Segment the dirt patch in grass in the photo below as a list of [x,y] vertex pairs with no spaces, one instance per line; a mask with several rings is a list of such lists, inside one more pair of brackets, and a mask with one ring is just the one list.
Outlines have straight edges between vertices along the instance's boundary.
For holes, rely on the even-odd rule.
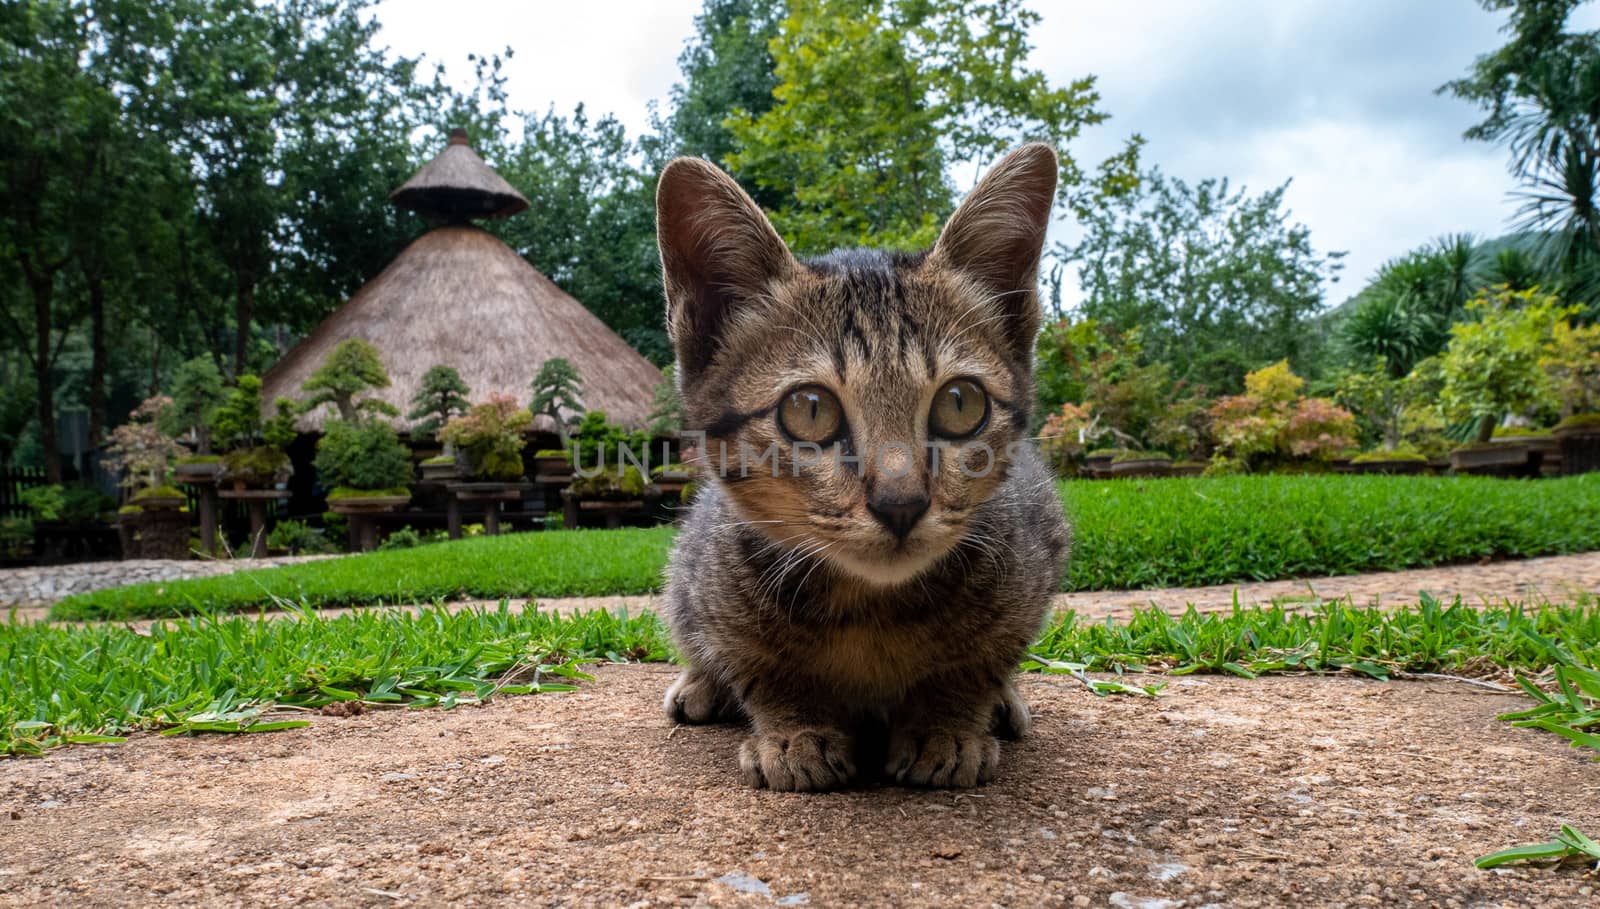
[[823,796],[746,791],[735,780],[733,728],[670,728],[656,707],[673,670],[665,666],[606,666],[580,692],[503,699],[485,708],[316,717],[308,729],[262,735],[168,740],[145,735],[120,746],[77,747],[0,765],[0,904],[145,904],[217,906],[311,901],[337,905],[1033,905],[1171,907],[1285,905],[1592,906],[1600,882],[1577,869],[1476,871],[1473,857],[1508,845],[1542,839],[1563,822],[1600,828],[1600,767],[1553,736],[1498,723],[1493,716],[1528,702],[1447,682],[1389,683],[1327,678],[1174,678],[1159,700],[1094,697],[1070,679],[1030,677],[1023,688],[1039,720],[1029,740],[1004,749],[1002,778],[972,793],[878,788]]

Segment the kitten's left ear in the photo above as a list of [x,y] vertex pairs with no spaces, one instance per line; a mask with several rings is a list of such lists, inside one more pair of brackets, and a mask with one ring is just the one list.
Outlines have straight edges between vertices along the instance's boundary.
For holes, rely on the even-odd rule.
[[1012,317],[1002,321],[1018,355],[1030,358],[1040,319],[1037,295],[1037,271],[1053,203],[1059,166],[1055,151],[1043,143],[1030,143],[1008,154],[985,175],[947,222],[929,257],[930,265],[954,269],[967,275],[995,298],[998,307]]

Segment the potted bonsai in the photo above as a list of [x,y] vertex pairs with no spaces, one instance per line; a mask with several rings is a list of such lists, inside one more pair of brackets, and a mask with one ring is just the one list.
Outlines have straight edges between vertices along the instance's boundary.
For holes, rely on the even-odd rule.
[[1469,303],[1466,310],[1477,319],[1451,325],[1449,344],[1441,360],[1443,376],[1442,404],[1452,418],[1473,421],[1476,427],[1474,442],[1451,451],[1451,466],[1459,472],[1509,476],[1536,474],[1539,468],[1529,445],[1513,441],[1497,444],[1492,441],[1495,428],[1506,414],[1536,409],[1551,402],[1551,382],[1539,362],[1552,326],[1565,314],[1552,297],[1532,291],[1516,291],[1500,288]]
[[1160,477],[1169,475],[1173,458],[1163,452],[1123,450],[1113,455],[1106,473],[1113,478]]
[[1428,467],[1428,458],[1413,447],[1403,442],[1390,449],[1376,449],[1359,454],[1351,459],[1352,472],[1364,474],[1411,475],[1423,473]]
[[213,484],[222,467],[221,458],[212,451],[212,412],[222,398],[222,377],[211,356],[202,355],[179,365],[175,372],[172,385],[172,404],[163,415],[163,428],[170,435],[192,445],[192,451],[177,458],[173,472],[179,482],[201,485]]
[[162,431],[161,427],[173,405],[173,399],[162,394],[147,399],[131,412],[129,421],[113,430],[103,465],[109,470],[121,474],[120,485],[128,491],[130,504],[147,511],[175,511],[183,507],[187,496],[169,484],[172,462],[184,453],[182,446]]
[[554,423],[560,448],[539,450],[535,454],[535,474],[554,477],[571,473],[569,427],[587,412],[582,399],[582,380],[576,369],[565,358],[550,358],[542,364],[532,382],[532,399],[528,408],[532,417],[547,416]]
[[1374,358],[1373,367],[1367,371],[1350,373],[1341,380],[1336,391],[1336,399],[1361,417],[1378,437],[1378,446],[1349,458],[1349,473],[1412,474],[1423,472],[1428,467],[1428,458],[1413,446],[1404,443],[1406,417],[1417,386],[1405,377],[1394,375],[1385,357]]
[[361,339],[348,339],[337,344],[323,364],[302,384],[302,390],[311,393],[302,406],[308,412],[320,406],[332,405],[336,413],[325,420],[323,437],[318,440],[314,465],[325,489],[331,511],[353,514],[392,510],[410,502],[411,465],[409,453],[390,424],[376,417],[398,415],[397,408],[372,396],[356,397],[390,385],[390,379],[374,346]]
[[584,416],[574,433],[574,446],[578,459],[572,480],[563,497],[568,506],[566,520],[567,526],[577,526],[579,512],[588,511],[602,513],[608,527],[618,527],[624,513],[644,511],[646,497],[656,493],[637,466],[629,461],[626,453],[643,456],[649,444],[649,434],[640,432],[632,432],[609,422],[604,411],[591,411]]
[[120,484],[129,494],[128,503],[120,510],[119,531],[123,540],[124,557],[182,559],[188,555],[188,517],[182,512],[187,496],[169,484],[171,462],[185,450],[159,427],[173,403],[171,398],[159,395],[144,400],[132,413],[129,421],[113,431],[104,466],[109,470],[122,473]]
[[1600,471],[1600,325],[1573,326],[1569,320],[1561,320],[1551,330],[1542,364],[1555,385],[1562,418],[1552,433],[1561,451],[1562,472],[1569,475]]
[[213,441],[224,448],[217,480],[235,491],[280,489],[294,472],[285,448],[295,439],[296,407],[290,399],[280,397],[275,403],[275,416],[264,420],[262,416],[261,379],[251,373],[239,376],[235,386],[213,412],[212,421]]
[[525,482],[523,458],[524,432],[533,421],[533,415],[509,395],[491,394],[486,402],[473,407],[464,415],[451,419],[439,433],[440,440],[460,453],[467,463],[467,480],[448,484],[452,497],[449,519],[450,539],[460,538],[459,502],[483,502],[486,533],[499,533],[499,502],[517,501],[531,484]]
[[1068,478],[1079,474],[1079,463],[1087,446],[1104,434],[1098,425],[1098,417],[1092,416],[1090,406],[1066,402],[1047,417],[1039,432],[1039,448],[1046,462],[1058,477]]
[[[412,442],[436,440],[440,431],[452,419],[467,412],[470,390],[453,367],[437,365],[430,368],[422,377],[420,390],[411,399],[412,408],[405,416],[413,422]],[[464,462],[450,445],[444,445],[443,451],[420,462],[423,480],[440,481],[456,479],[464,475]]]

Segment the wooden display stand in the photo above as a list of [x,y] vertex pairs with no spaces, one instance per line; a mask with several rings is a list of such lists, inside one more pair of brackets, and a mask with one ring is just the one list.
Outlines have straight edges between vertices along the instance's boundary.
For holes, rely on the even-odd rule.
[[267,554],[266,536],[267,524],[266,504],[270,502],[280,502],[289,500],[290,494],[287,490],[269,489],[222,489],[216,494],[223,499],[244,501],[247,505],[250,518],[251,558],[265,558]]
[[461,503],[482,504],[485,533],[492,536],[500,534],[499,511],[501,502],[518,502],[533,485],[525,481],[515,482],[465,482],[449,483],[446,487],[451,496],[448,504],[447,523],[449,538],[453,540],[462,538]]

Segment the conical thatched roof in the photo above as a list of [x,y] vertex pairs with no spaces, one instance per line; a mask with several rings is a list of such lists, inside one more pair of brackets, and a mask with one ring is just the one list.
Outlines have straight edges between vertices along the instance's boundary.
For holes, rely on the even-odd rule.
[[[289,352],[264,377],[263,398],[269,404],[279,396],[303,400],[302,384],[340,341],[362,337],[378,348],[393,383],[378,396],[405,413],[428,368],[441,364],[455,367],[470,387],[475,403],[493,392],[511,395],[524,404],[531,398],[530,383],[539,366],[548,358],[565,357],[582,375],[584,402],[589,409],[606,411],[611,421],[641,428],[647,421],[661,372],[582,305],[491,234],[472,226],[445,226],[430,231],[413,242],[389,266]],[[331,408],[324,407],[300,419],[302,431],[319,431]],[[549,417],[540,417],[536,429],[555,431]]]
[[450,131],[447,147],[390,195],[391,201],[433,220],[454,223],[483,218],[506,218],[529,208],[528,201],[471,149],[465,130],[457,128]]

